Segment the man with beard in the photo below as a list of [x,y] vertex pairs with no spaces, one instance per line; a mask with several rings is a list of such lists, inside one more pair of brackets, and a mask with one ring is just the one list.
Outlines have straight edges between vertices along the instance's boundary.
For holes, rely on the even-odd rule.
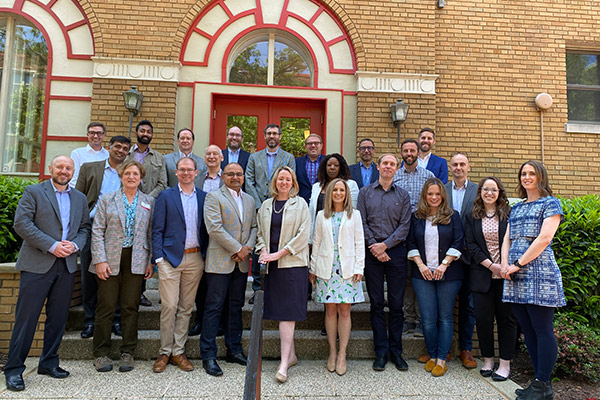
[[432,150],[436,142],[435,137],[435,133],[433,129],[426,127],[419,132],[418,139],[420,150],[420,154],[418,160],[418,165],[430,171],[445,184],[448,182],[448,168],[447,161],[443,158],[437,156],[432,153]]
[[379,177],[379,173],[374,161],[373,160],[375,153],[375,149],[374,142],[369,138],[363,138],[359,143],[357,150],[360,160],[358,163],[349,166],[351,173],[352,179],[357,182],[359,189],[377,181]]
[[[109,148],[109,155],[107,160],[86,163],[82,165],[75,188],[86,195],[91,223],[96,213],[96,206],[101,196],[117,190],[122,186],[117,170],[127,156],[131,145],[130,139],[123,136],[115,136],[110,139]],[[91,262],[91,252],[90,237],[81,251],[81,264],[82,298],[84,313],[84,326],[81,334],[82,338],[92,338],[97,302],[97,284],[95,275],[88,270]],[[120,310],[117,309],[112,330],[116,335],[121,336],[120,319]]]
[[[401,145],[401,155],[403,160],[403,164],[395,175],[394,179],[394,183],[409,193],[412,213],[416,210],[421,191],[426,180],[434,176],[432,172],[418,165],[417,161],[419,154],[419,143],[413,139],[406,139]],[[408,268],[408,276],[406,282],[406,289],[404,295],[404,312],[405,320],[403,330],[403,334],[413,333],[417,336],[422,336],[422,328],[420,322],[420,313],[411,281],[410,272],[412,268]]]
[[[142,120],[136,126],[136,131],[137,143],[131,148],[126,161],[133,159],[144,165],[146,172],[143,180],[140,186],[140,190],[144,193],[156,198],[163,190],[167,188],[167,177],[164,157],[161,153],[153,149],[149,146],[153,136],[153,127],[150,121],[146,120]],[[146,280],[143,280],[142,287],[142,293],[140,301],[140,305],[148,307],[153,305],[144,294],[146,286]]]
[[239,164],[245,172],[250,154],[241,148],[243,137],[243,132],[239,127],[233,126],[228,130],[226,138],[227,148],[222,150],[223,160],[221,163],[221,169],[224,169],[227,164],[234,162]]
[[183,128],[177,132],[177,142],[179,150],[175,152],[164,155],[167,177],[167,181],[168,187],[175,187],[178,183],[178,178],[176,172],[176,165],[179,159],[185,157],[193,158],[196,163],[198,172],[196,178],[195,185],[198,186],[198,177],[206,172],[206,165],[203,159],[193,153],[193,149],[195,138],[194,132],[187,128]]
[[[281,166],[286,165],[295,170],[295,160],[293,155],[280,148],[281,134],[281,128],[275,124],[269,124],[264,128],[265,141],[267,146],[264,150],[258,151],[250,155],[247,167],[245,172],[246,186],[247,193],[254,197],[256,209],[259,209],[263,202],[270,197],[270,183],[274,172]],[[258,264],[258,256],[253,253],[251,270],[253,279],[252,287],[255,292],[260,289],[260,268]],[[250,300],[251,305],[253,302],[253,296]]]
[[317,182],[317,174],[320,163],[324,156],[321,153],[323,145],[321,137],[316,134],[310,134],[305,140],[306,155],[295,159],[298,184],[299,186],[299,196],[303,198],[309,204],[313,184]]
[[20,284],[15,313],[15,321],[10,342],[8,357],[4,370],[7,390],[20,391],[25,389],[22,374],[26,367],[24,363],[31,347],[40,314],[45,303],[46,314],[42,354],[39,359],[37,373],[61,379],[69,376],[69,372],[60,367],[58,352],[66,324],[73,288],[75,271],[77,270],[77,252],[84,247],[91,229],[86,198],[81,192],[68,186],[74,171],[74,162],[68,156],[58,156],[52,159],[49,168],[51,179],[38,184],[26,187],[15,213],[14,230],[22,238],[23,242],[15,267],[20,273]]

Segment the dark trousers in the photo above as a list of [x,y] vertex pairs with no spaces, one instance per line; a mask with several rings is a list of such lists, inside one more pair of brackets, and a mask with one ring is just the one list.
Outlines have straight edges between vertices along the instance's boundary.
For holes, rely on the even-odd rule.
[[459,265],[462,266],[464,273],[463,284],[460,289],[458,295],[458,322],[459,344],[460,350],[472,351],[472,339],[474,331],[475,321],[475,317],[472,293],[469,286],[469,265],[465,264],[462,260],[458,260]]
[[499,355],[501,359],[508,360],[512,360],[514,354],[517,331],[517,323],[510,303],[503,303],[502,299],[504,279],[492,279],[491,285],[489,291],[485,293],[472,292],[475,309],[475,314],[480,348],[483,357],[494,357],[494,320],[495,318],[498,329]]
[[196,310],[195,319],[195,323],[201,325],[203,322],[207,293],[207,289],[206,274],[203,274],[198,287],[195,300]]
[[93,342],[93,353],[95,357],[109,356],[111,348],[111,336],[112,318],[119,300],[121,305],[122,342],[120,352],[133,355],[137,344],[138,324],[138,309],[140,300],[142,283],[144,275],[131,273],[132,248],[122,248],[119,274],[104,280],[97,278],[98,290],[98,302],[96,313]]
[[[407,254],[405,245],[401,244],[386,251],[391,260],[387,262],[381,262],[371,254],[370,250],[366,249],[365,268],[364,272],[370,301],[370,317],[373,334],[375,352],[379,357],[390,352],[397,355],[402,355],[402,331],[404,319],[403,308],[403,301],[407,271]],[[386,326],[386,320],[384,310],[384,278],[387,283],[389,314],[389,327]]]
[[525,341],[533,366],[536,378],[541,381],[546,382],[550,381],[552,372],[557,359],[558,349],[555,335],[553,329],[554,308],[529,304],[522,304],[512,303],[512,310],[523,332]]
[[260,266],[258,261],[259,259],[259,255],[254,253],[252,253],[251,268],[251,274],[253,279],[252,286],[252,290],[255,292],[261,289],[261,285]]
[[208,288],[200,341],[201,356],[203,360],[215,360],[217,355],[216,337],[225,303],[227,303],[228,312],[225,316],[224,321],[225,340],[228,354],[242,353],[241,338],[243,329],[242,320],[242,308],[244,304],[247,273],[243,273],[236,267],[232,273],[228,274],[205,273]]
[[21,271],[19,291],[15,314],[15,322],[11,338],[7,363],[4,368],[5,375],[9,376],[22,374],[25,369],[25,361],[30,350],[39,317],[46,300],[46,315],[42,353],[38,364],[38,368],[51,368],[59,366],[59,358],[57,353],[64,332],[73,290],[74,274],[69,272],[64,258],[57,258],[50,270],[42,274]]
[[[97,295],[98,287],[95,274],[89,272],[89,267],[91,263],[91,239],[89,236],[85,245],[81,250],[80,255],[81,271],[82,301],[84,313],[84,320],[83,327],[94,325],[96,308],[97,306]],[[114,316],[113,323],[120,323],[120,308],[118,304]]]

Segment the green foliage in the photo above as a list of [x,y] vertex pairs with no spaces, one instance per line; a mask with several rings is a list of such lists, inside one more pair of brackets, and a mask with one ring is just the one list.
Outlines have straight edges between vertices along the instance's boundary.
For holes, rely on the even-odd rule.
[[567,300],[567,306],[558,311],[567,314],[573,319],[581,322],[600,329],[600,198],[596,195],[586,195],[586,196],[570,199],[561,199],[564,216],[564,221],[560,226],[554,238],[553,249],[562,274],[565,295]]
[[24,190],[26,186],[37,183],[35,180],[28,180],[4,176],[0,176],[0,262],[13,262],[16,260],[22,241],[18,235],[14,232],[13,227],[14,216],[18,203],[22,196]]
[[561,314],[555,319],[554,330],[558,345],[558,357],[555,369],[555,374],[560,377],[589,382],[593,383],[600,382],[600,332],[570,318],[565,314]]
[[251,153],[256,151],[257,136],[258,124],[258,118],[255,116],[233,115],[227,115],[227,131],[233,126],[237,126],[242,130],[243,134],[242,145],[242,149]]
[[300,157],[306,153],[305,146],[305,131],[310,132],[310,119],[306,118],[281,118],[281,125],[282,135],[280,144],[282,149],[290,153],[296,157]]

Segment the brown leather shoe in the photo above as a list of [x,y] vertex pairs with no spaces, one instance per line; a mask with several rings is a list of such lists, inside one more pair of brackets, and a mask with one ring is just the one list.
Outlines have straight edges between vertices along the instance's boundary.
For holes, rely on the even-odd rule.
[[179,366],[179,368],[185,371],[189,372],[194,370],[194,366],[193,365],[187,358],[183,352],[182,354],[175,356],[172,355],[170,359],[171,364]]
[[473,369],[477,367],[477,363],[474,359],[470,351],[466,350],[462,350],[459,357],[462,362],[463,366],[468,369]]
[[430,360],[430,356],[427,354],[425,354],[418,357],[417,360],[420,363],[426,363]]
[[153,372],[158,373],[164,372],[169,361],[169,356],[165,354],[160,354],[157,359],[153,366]]

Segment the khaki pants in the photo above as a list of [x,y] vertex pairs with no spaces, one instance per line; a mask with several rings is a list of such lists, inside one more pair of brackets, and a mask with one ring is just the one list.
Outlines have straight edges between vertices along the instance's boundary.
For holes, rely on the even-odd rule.
[[184,254],[181,264],[175,268],[165,259],[158,264],[159,282],[159,292],[161,300],[160,333],[161,345],[160,354],[171,355],[175,356],[184,353],[189,327],[189,323],[199,282],[204,270],[204,263],[201,252]]

